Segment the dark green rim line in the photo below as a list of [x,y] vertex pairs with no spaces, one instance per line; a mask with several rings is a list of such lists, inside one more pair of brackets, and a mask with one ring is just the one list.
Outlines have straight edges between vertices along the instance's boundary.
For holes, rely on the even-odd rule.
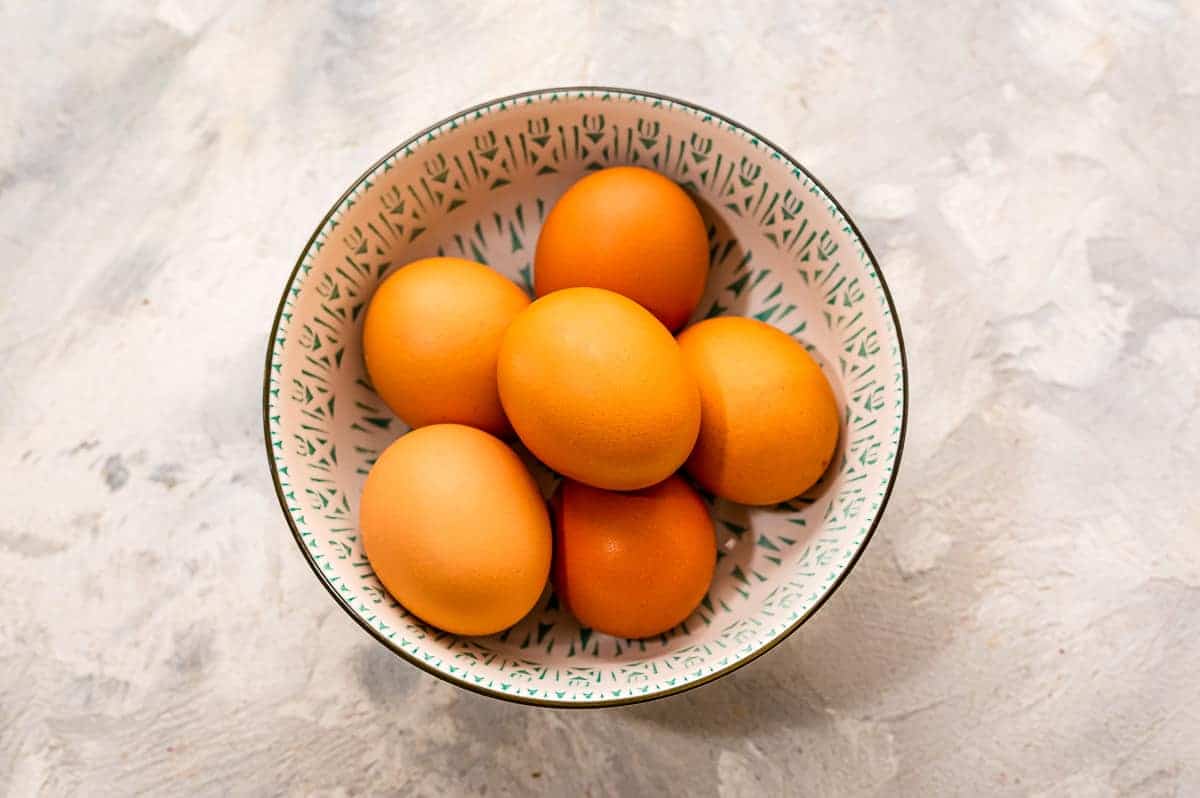
[[[780,644],[813,616],[837,590],[857,564],[883,518],[899,473],[907,431],[909,392],[907,355],[896,307],[879,263],[856,224],[831,192],[802,164],[773,142],[731,118],[696,104],[653,92],[602,86],[566,86],[519,92],[477,104],[430,125],[392,149],[355,179],[324,216],[303,248],[286,282],[276,310],[268,341],[263,381],[263,431],[268,464],[279,504],[296,542],[313,572],[342,609],[373,637],[395,654],[424,671],[444,681],[479,694],[515,703],[550,708],[590,709],[636,704],[673,696],[710,683],[754,661]],[[896,335],[900,358],[902,395],[901,426],[890,477],[874,519],[850,560],[814,604],[786,629],[745,657],[700,679],[650,694],[589,702],[559,701],[522,696],[489,689],[441,671],[405,651],[370,625],[329,582],[311,555],[289,510],[280,480],[270,432],[270,381],[274,346],[288,297],[296,277],[313,245],[330,220],[361,184],[386,162],[434,131],[464,116],[499,104],[527,98],[572,92],[603,93],[661,100],[709,116],[754,139],[780,156],[822,192],[848,225],[873,268],[887,304]]]

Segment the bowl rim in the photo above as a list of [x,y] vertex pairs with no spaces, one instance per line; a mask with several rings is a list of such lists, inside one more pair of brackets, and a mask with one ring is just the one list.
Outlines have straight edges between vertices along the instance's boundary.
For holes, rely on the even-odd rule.
[[[572,709],[596,709],[643,703],[673,696],[713,682],[754,661],[782,643],[819,611],[852,572],[882,521],[899,473],[907,432],[909,395],[908,360],[899,317],[881,266],[854,220],[829,190],[812,172],[778,145],[742,123],[702,105],[657,92],[600,85],[568,85],[521,91],[478,103],[435,122],[398,144],[361,173],[331,206],[301,250],[298,259],[285,282],[268,338],[262,389],[263,436],[270,473],[279,505],[296,543],[318,580],[337,603],[355,622],[389,650],[421,670],[455,686],[496,699],[538,707]],[[820,189],[848,225],[874,269],[895,329],[900,359],[902,399],[901,420],[896,453],[888,483],[872,523],[846,566],[810,608],[788,627],[756,651],[700,679],[649,694],[592,701],[562,701],[527,697],[494,690],[437,670],[396,645],[357,614],[342,595],[328,581],[301,538],[301,533],[288,509],[270,436],[270,382],[275,340],[293,282],[311,248],[334,214],[367,178],[388,161],[435,130],[461,117],[500,104],[544,95],[569,93],[616,94],[665,101],[717,119],[768,147]]]

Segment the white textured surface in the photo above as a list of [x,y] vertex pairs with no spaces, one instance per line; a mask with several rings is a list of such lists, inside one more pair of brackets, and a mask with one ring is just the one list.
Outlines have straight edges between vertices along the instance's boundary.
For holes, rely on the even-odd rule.
[[[10,794],[259,793],[830,795],[1200,795],[1200,361],[1200,4],[1059,2],[927,4],[900,14],[887,3],[721,4],[704,13],[674,6],[465,3],[443,12],[378,4],[111,3],[84,13],[74,4],[10,3],[0,27],[0,354],[0,647],[0,782]],[[908,338],[913,406],[903,468],[888,514],[857,570],[815,619],[776,651],[715,685],[649,705],[609,711],[538,711],[474,696],[431,679],[384,651],[332,603],[297,552],[277,507],[262,454],[259,386],[269,320],[294,257],[330,202],[365,166],[417,128],[470,104],[522,88],[585,82],[647,87],[710,105],[763,132],[807,164],[850,209],[884,265]]]

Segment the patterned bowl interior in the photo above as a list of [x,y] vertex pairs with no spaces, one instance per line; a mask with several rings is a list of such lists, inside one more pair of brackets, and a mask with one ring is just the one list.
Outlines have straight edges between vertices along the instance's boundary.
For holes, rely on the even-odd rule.
[[[497,696],[536,703],[569,705],[625,703],[678,691],[728,672],[786,636],[831,593],[863,547],[883,508],[899,458],[905,403],[901,340],[882,277],[852,225],[827,193],[787,156],[727,119],[678,101],[628,91],[585,89],[530,93],[472,109],[421,134],[379,163],[342,198],[315,234],[286,288],[270,347],[265,389],[267,444],[284,511],[315,571],[348,611],[380,641],[421,667],[460,685]],[[635,641],[608,637],[580,627],[547,590],[535,610],[516,626],[497,636],[464,639],[430,628],[406,613],[381,587],[363,554],[356,526],[358,496],[376,454],[405,430],[368,387],[360,354],[360,327],[372,290],[387,272],[417,258],[444,253],[483,262],[530,289],[533,246],[546,213],[566,187],[589,171],[616,164],[639,164],[667,174],[694,194],[709,226],[711,277],[696,317],[738,313],[767,321],[804,343],[823,365],[844,411],[841,441],[831,471],[808,495],[775,507],[752,509],[718,500],[712,503],[720,554],[712,588],[692,617],[662,637]]]

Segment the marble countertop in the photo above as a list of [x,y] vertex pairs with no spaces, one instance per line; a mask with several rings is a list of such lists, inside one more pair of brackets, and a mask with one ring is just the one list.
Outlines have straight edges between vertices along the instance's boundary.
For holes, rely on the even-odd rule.
[[[890,2],[661,4],[619,3],[454,4],[118,2],[19,3],[4,12],[0,84],[0,452],[0,794],[808,795],[1190,796],[1200,793],[1200,207],[1200,3],[927,3],[899,12]],[[476,102],[522,89],[582,82],[640,87],[692,99],[759,129],[804,162],[851,211],[882,262],[903,322],[911,370],[911,425],[901,475],[885,520],[855,572],[815,618],[780,648],[716,684],[648,705],[605,711],[537,711],[473,695],[424,675],[375,644],[318,586],[282,521],[263,456],[260,385],[270,318],[294,258],[332,200],[377,156],[423,125]]]

